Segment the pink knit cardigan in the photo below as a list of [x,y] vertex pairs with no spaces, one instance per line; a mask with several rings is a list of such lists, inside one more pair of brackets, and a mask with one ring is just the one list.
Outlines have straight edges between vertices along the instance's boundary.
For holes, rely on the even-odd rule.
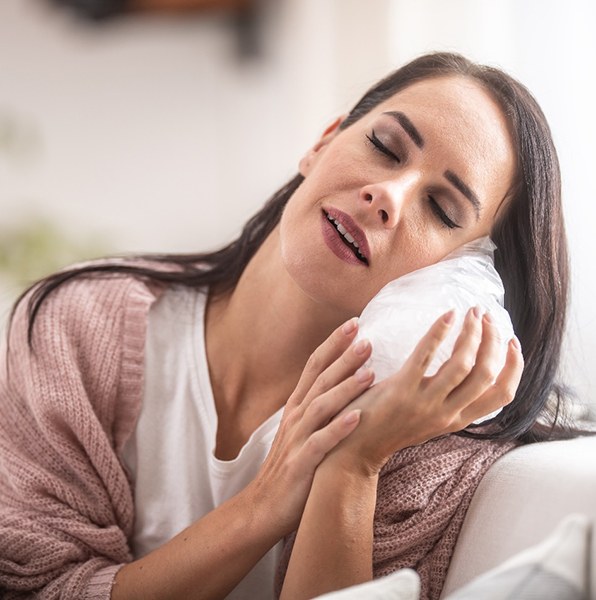
[[62,286],[43,305],[35,324],[32,353],[27,345],[26,302],[21,303],[12,323],[8,361],[0,358],[0,586],[15,592],[4,592],[3,598],[24,597],[19,592],[37,591],[41,599],[108,599],[115,574],[120,566],[132,559],[127,541],[133,530],[133,498],[130,485],[118,456],[136,421],[142,397],[143,357],[147,312],[156,295],[146,286],[130,278],[82,279]]
[[[142,400],[144,345],[148,310],[159,293],[158,288],[126,276],[82,278],[62,286],[43,304],[34,327],[33,351],[28,347],[26,301],[18,307],[10,333],[10,353],[0,356],[0,586],[3,600],[35,596],[40,599],[109,600],[116,571],[132,559],[128,541],[133,530],[134,507],[131,486],[119,457],[124,444],[134,428]],[[397,454],[388,464],[381,477],[375,526],[374,561],[376,577],[406,565],[417,569],[422,577],[423,597],[438,598],[451,553],[473,491],[487,468],[512,445],[447,436]]]

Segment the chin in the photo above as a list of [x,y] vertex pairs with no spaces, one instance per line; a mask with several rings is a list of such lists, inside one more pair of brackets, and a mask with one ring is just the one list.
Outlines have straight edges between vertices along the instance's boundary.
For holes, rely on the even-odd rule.
[[[328,307],[329,311],[337,312],[339,319],[346,319],[360,314],[370,298],[364,298],[363,290],[355,289],[349,275],[351,268],[342,269],[342,263],[335,258],[321,240],[311,238],[311,243],[305,245],[302,237],[285,222],[283,215],[280,230],[280,250],[282,262],[287,273],[297,288],[299,293],[306,297],[316,306],[321,308]],[[354,292],[361,292],[357,296]]]
[[337,319],[347,319],[353,316],[358,316],[362,311],[367,301],[354,296],[353,292],[350,288],[349,282],[339,281],[338,277],[329,276],[324,269],[317,268],[313,261],[301,258],[284,261],[288,274],[302,295],[306,296],[311,302],[319,308],[324,309],[337,313]]

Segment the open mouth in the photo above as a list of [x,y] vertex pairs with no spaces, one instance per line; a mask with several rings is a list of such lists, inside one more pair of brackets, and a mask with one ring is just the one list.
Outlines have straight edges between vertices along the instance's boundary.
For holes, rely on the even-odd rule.
[[340,222],[325,211],[323,211],[325,216],[338,233],[341,240],[354,254],[359,261],[368,266],[368,261],[361,251],[359,245]]

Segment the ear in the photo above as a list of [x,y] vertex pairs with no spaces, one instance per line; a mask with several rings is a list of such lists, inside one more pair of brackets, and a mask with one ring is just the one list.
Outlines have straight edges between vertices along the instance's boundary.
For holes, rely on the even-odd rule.
[[306,177],[316,163],[321,150],[323,150],[335,136],[338,132],[341,124],[345,119],[347,115],[342,115],[337,118],[326,128],[321,137],[314,146],[310,148],[308,152],[303,156],[299,163],[299,173]]

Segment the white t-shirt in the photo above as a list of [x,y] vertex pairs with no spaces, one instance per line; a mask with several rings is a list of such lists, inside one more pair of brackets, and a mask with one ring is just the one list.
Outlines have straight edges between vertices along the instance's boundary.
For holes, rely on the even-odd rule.
[[[214,456],[217,421],[205,350],[204,321],[206,294],[176,286],[168,289],[150,309],[146,345],[144,398],[136,429],[124,449],[123,459],[134,480],[135,520],[132,550],[137,559],[162,545],[188,526],[243,489],[254,477],[269,451],[281,418],[281,409],[256,430],[234,460],[221,461]],[[280,542],[262,559],[227,598],[233,599],[272,599],[274,574],[281,547]]]

